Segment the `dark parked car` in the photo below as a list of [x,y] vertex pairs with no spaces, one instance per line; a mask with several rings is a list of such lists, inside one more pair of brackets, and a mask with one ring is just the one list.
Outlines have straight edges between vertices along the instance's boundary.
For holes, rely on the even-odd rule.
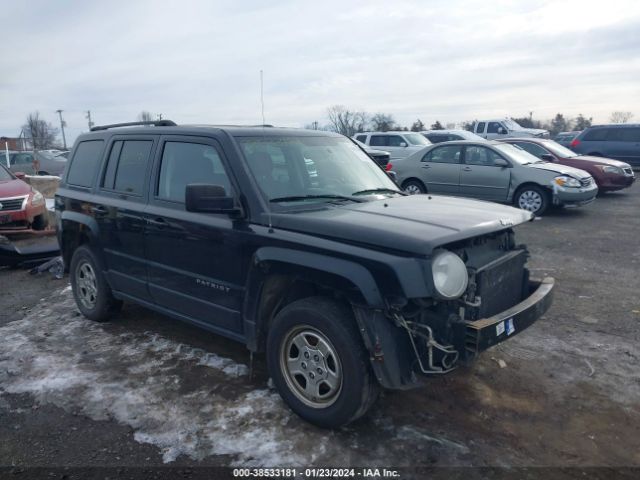
[[[279,393],[291,409],[310,422],[327,427],[341,426],[363,415],[375,400],[380,388],[403,389],[419,385],[424,374],[442,375],[473,359],[484,349],[515,336],[543,315],[550,305],[554,279],[531,279],[526,264],[529,253],[515,238],[513,227],[534,218],[529,212],[473,200],[404,194],[363,151],[342,135],[311,130],[269,128],[176,126],[172,121],[158,121],[155,128],[95,127],[77,139],[55,200],[59,242],[79,310],[90,320],[107,321],[126,299],[243,343],[253,352],[265,351],[269,372]],[[315,176],[310,173],[308,160],[313,162]]]
[[484,141],[485,139],[474,133],[466,130],[433,130],[421,131],[420,133],[428,139],[432,144],[441,143],[449,141],[461,140]]
[[4,230],[26,229],[43,230],[47,225],[46,201],[43,195],[21,179],[24,174],[19,172],[17,176],[11,172],[2,165],[0,165],[0,233]]
[[553,162],[577,168],[585,171],[592,175],[600,192],[604,192],[620,190],[631,186],[635,180],[634,172],[629,164],[616,160],[580,155],[551,140],[525,138],[521,139],[509,138],[502,141],[519,147],[542,160]]
[[363,143],[357,140],[354,140],[364,151],[382,167],[385,168],[389,165],[390,156],[390,152],[370,148],[370,147]]
[[569,132],[561,132],[556,135],[554,139],[557,143],[566,147],[568,147],[570,144],[577,136],[581,131],[573,131]]
[[640,167],[640,124],[613,124],[609,125],[601,125],[589,127],[581,132],[570,144],[570,148],[577,153],[586,155],[603,157],[615,159],[626,162],[635,167]]

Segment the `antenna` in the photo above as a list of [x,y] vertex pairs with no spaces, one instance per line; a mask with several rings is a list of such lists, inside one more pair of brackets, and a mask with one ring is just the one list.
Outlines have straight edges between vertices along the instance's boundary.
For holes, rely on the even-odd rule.
[[266,124],[265,120],[264,107],[264,99],[263,78],[263,70],[260,70],[260,85],[261,103],[262,121],[262,125]]
[[[262,125],[262,132],[264,136],[264,129],[266,122],[265,123],[264,106],[264,100],[263,77],[263,71],[261,68],[260,73],[260,97],[261,103]],[[270,205],[267,205],[268,227],[268,233],[274,233],[271,214]]]

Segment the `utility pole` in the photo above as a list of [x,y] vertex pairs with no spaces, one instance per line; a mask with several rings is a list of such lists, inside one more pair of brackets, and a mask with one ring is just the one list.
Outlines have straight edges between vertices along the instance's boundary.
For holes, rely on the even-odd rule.
[[94,122],[92,122],[90,109],[89,111],[88,109],[85,116],[88,121],[88,125],[90,131],[93,126],[94,126]]
[[162,120],[163,115],[161,114],[163,113],[159,113],[158,116],[158,120]]
[[65,150],[67,149],[65,133],[64,132],[65,123],[62,117],[62,112],[64,111],[60,109],[55,111],[59,114],[59,116],[61,128],[61,131],[63,139],[63,145]]

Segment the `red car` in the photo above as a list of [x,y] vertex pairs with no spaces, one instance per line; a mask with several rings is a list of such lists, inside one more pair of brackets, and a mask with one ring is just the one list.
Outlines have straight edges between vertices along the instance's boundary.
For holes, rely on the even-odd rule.
[[47,224],[46,202],[43,195],[21,179],[25,177],[23,173],[13,174],[3,166],[0,166],[0,231],[27,229],[40,230],[44,229]]
[[554,162],[581,169],[591,174],[595,180],[600,192],[604,192],[620,190],[631,186],[635,180],[633,169],[629,164],[617,160],[592,156],[580,155],[552,140],[528,138],[507,138],[500,141],[518,146],[542,160]]

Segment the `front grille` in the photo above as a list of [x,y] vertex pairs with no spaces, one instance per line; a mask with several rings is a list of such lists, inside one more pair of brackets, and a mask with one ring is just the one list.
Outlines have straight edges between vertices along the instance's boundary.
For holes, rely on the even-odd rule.
[[478,314],[480,318],[486,318],[508,309],[521,301],[525,291],[525,283],[527,279],[527,271],[524,267],[527,259],[526,250],[514,250],[479,269],[476,274],[477,293],[481,298],[481,303]]
[[592,177],[588,177],[588,178],[581,179],[580,182],[582,187],[588,187],[592,185],[593,179]]
[[22,198],[6,199],[0,199],[0,211],[10,211],[21,210],[23,202],[26,197],[20,197]]

